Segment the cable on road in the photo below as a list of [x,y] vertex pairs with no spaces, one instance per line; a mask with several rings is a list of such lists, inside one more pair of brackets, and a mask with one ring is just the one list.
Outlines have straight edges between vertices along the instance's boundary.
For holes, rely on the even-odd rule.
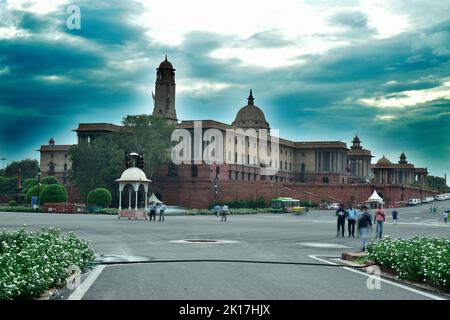
[[275,261],[253,260],[244,260],[222,259],[182,259],[180,260],[156,260],[134,261],[98,261],[97,264],[102,265],[118,265],[141,264],[147,264],[170,263],[197,263],[201,262],[216,263],[240,263],[263,264],[289,265],[308,266],[333,267],[344,268],[342,267],[357,269],[361,269],[370,266],[370,264],[358,266],[345,265],[339,264],[313,263],[303,262]]

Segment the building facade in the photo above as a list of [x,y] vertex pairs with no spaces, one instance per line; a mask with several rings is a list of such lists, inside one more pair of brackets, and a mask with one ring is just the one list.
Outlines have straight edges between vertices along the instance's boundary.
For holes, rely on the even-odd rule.
[[[225,201],[263,196],[267,201],[274,197],[285,195],[315,201],[364,202],[374,190],[382,189],[389,200],[398,201],[417,192],[423,195],[427,173],[425,168],[416,168],[407,162],[403,153],[398,164],[393,164],[383,157],[375,165],[371,164],[371,152],[363,148],[356,134],[349,149],[343,141],[295,141],[279,138],[277,144],[261,146],[253,140],[251,132],[265,132],[266,137],[271,138],[271,128],[262,109],[255,104],[255,98],[251,89],[246,103],[237,113],[234,121],[230,124],[209,120],[178,121],[176,113],[175,100],[176,93],[175,70],[167,58],[157,68],[155,86],[153,116],[162,117],[175,124],[177,129],[186,129],[193,138],[200,122],[202,138],[208,130],[213,129],[221,133],[223,137],[223,162],[207,163],[203,161],[197,162],[192,152],[184,163],[176,165],[170,163],[163,165],[152,179],[154,183],[153,187],[160,197],[169,204],[190,207],[205,207],[213,201]],[[56,146],[54,141],[47,146],[41,146],[41,169],[44,174],[60,177],[66,182],[70,161],[65,155],[70,146]],[[79,143],[89,143],[99,136],[119,131],[121,126],[105,123],[80,123],[76,130]],[[259,162],[261,154],[272,155],[277,154],[275,163],[270,163],[275,172],[269,175],[260,173],[268,165]],[[202,149],[207,145],[207,141],[201,141]],[[194,138],[189,149],[194,150]],[[226,135],[232,129],[235,135]]]

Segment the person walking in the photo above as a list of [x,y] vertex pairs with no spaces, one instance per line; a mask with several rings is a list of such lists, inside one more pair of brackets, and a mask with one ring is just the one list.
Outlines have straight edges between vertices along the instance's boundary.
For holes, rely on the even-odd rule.
[[374,223],[376,223],[376,237],[377,239],[381,239],[382,238],[383,226],[385,219],[385,215],[384,210],[380,204],[379,204],[377,209],[375,212]]
[[152,221],[152,217],[153,217],[153,221],[155,221],[156,213],[156,205],[153,201],[150,206],[150,221]]
[[362,212],[358,217],[358,234],[360,239],[361,247],[361,252],[364,252],[367,242],[369,235],[369,233],[372,229],[372,219],[367,206],[363,206],[362,208]]
[[224,206],[223,204],[220,210],[221,216],[221,222],[226,222],[227,220],[227,215],[229,211],[229,210],[228,206],[224,204]]
[[396,224],[398,219],[398,212],[395,208],[392,212],[393,223]]
[[443,214],[444,222],[445,223],[449,222],[448,221],[448,215],[450,210],[445,210]]
[[220,204],[219,206],[218,204],[214,206],[214,211],[217,217],[219,217],[221,209]]
[[345,235],[345,221],[347,213],[345,209],[344,208],[343,204],[340,204],[340,208],[336,211],[337,221],[337,232],[336,237],[339,237],[340,231],[341,230],[342,237],[346,236]]
[[347,211],[348,229],[348,237],[355,237],[355,223],[357,219],[358,215],[355,209],[351,207],[353,206],[350,204],[348,209]]
[[161,203],[161,205],[159,209],[159,221],[164,221],[164,214],[166,209],[166,205],[163,203]]

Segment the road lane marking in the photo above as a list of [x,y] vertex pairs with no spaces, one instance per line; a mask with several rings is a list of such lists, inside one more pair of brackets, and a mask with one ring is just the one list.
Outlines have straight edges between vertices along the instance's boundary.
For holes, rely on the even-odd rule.
[[85,294],[100,275],[106,266],[107,265],[97,265],[87,277],[81,284],[80,286],[75,289],[73,293],[69,296],[67,300],[81,300]]
[[[443,298],[442,297],[425,292],[406,286],[389,280],[384,279],[380,276],[380,281],[400,288],[409,291],[426,297],[435,300],[447,300]],[[367,277],[371,277],[372,275],[365,272],[354,269],[353,268],[343,267],[342,269],[363,275]],[[324,259],[319,258],[315,255],[308,255],[308,258],[309,257],[316,260],[333,265],[339,265],[336,263],[334,263]]]

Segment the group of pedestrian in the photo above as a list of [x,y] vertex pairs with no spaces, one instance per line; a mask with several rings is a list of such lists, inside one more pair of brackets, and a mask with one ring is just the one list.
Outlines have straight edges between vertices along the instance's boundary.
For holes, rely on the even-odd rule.
[[214,206],[214,211],[217,217],[221,216],[221,222],[226,222],[227,220],[227,216],[229,213],[229,207],[225,204],[220,205],[216,204],[218,205]]
[[[346,210],[342,203],[336,212],[337,220],[337,232],[336,237],[340,236],[345,237],[345,222],[347,219],[348,225],[348,237],[355,237],[355,227],[357,227],[358,235],[361,241],[361,248],[363,251],[368,240],[370,232],[374,224],[376,227],[376,238],[381,240],[383,232],[383,226],[386,219],[386,215],[384,210],[381,205],[378,205],[373,220],[372,217],[368,211],[368,206],[363,206],[360,213],[350,205]],[[395,208],[392,212],[393,224],[397,223],[399,213]]]
[[164,221],[164,213],[166,209],[166,205],[163,203],[158,203],[152,202],[149,206],[147,210],[148,210],[148,213],[150,221],[155,221],[156,217],[156,214],[159,213],[159,221]]

